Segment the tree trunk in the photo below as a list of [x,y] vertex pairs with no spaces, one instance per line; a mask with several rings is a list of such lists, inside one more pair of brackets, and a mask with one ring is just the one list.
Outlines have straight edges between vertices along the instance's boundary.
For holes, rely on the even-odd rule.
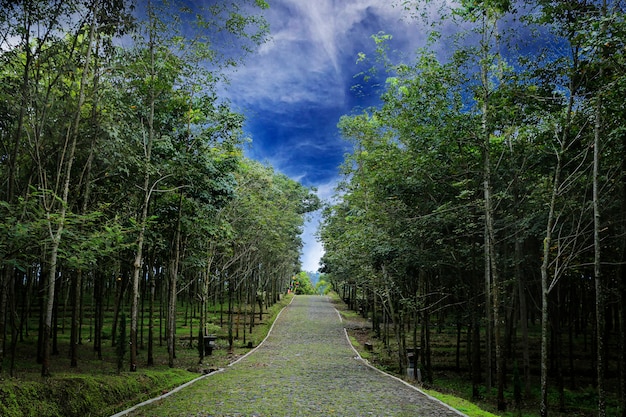
[[3,371],[2,365],[4,360],[5,354],[6,342],[5,335],[7,331],[6,323],[7,319],[5,312],[7,311],[8,297],[7,293],[10,286],[12,268],[5,265],[0,271],[0,372]]
[[385,267],[383,264],[382,268],[383,280],[385,284],[385,291],[386,295],[385,300],[387,304],[387,309],[391,318],[394,330],[394,333],[398,349],[398,358],[399,372],[404,373],[406,365],[405,353],[402,344],[402,339],[401,328],[402,324],[400,320],[399,315],[396,311],[391,294],[391,290],[389,286],[387,272]]
[[430,328],[430,283],[426,271],[420,268],[419,275],[419,285],[423,302],[420,337],[421,345],[421,356],[422,376],[423,380],[429,383],[433,383],[433,376],[431,359]]
[[548,357],[549,307],[549,277],[550,251],[553,227],[554,228],[556,199],[557,199],[560,179],[561,157],[557,151],[557,165],[555,170],[551,198],[548,210],[548,214],[543,245],[543,257],[541,267],[541,355],[540,359],[541,373],[541,383],[540,381],[541,392],[540,413],[541,417],[547,417],[548,413]]
[[[602,102],[600,92],[596,96],[596,101],[594,131],[593,162],[593,218],[594,230],[593,234],[594,246],[594,268],[596,317],[597,362],[598,417],[606,417],[605,369],[605,353],[604,342],[605,320],[605,305],[603,283],[601,272],[601,242],[600,237],[601,223],[599,187],[600,161],[600,138],[602,127]],[[603,0],[602,17],[606,14],[606,0]],[[603,79],[603,70],[601,65],[599,78]],[[607,23],[603,23],[603,28],[606,24]]]
[[65,171],[65,178],[62,191],[62,199],[57,219],[52,221],[52,214],[48,211],[46,215],[52,243],[49,260],[50,267],[48,281],[48,290],[45,310],[43,354],[42,368],[41,375],[45,377],[50,375],[50,333],[52,329],[52,320],[57,269],[58,253],[66,219],[72,168],[75,155],[82,109],[85,98],[85,91],[91,58],[92,46],[96,32],[97,2],[93,3],[92,18],[84,64],[77,103],[76,111],[73,122],[67,133],[67,141],[69,145],[69,151],[66,160],[61,162],[59,172]]
[[522,332],[522,348],[523,364],[524,386],[524,397],[529,399],[531,386],[530,383],[530,357],[529,346],[528,323],[528,312],[526,298],[525,282],[521,266],[523,261],[522,245],[520,239],[516,237],[515,246],[515,274],[517,278],[520,316],[519,318]]
[[233,316],[232,314],[233,306],[234,284],[231,277],[228,282],[228,329],[229,354],[233,352],[233,347],[234,343],[233,336]]
[[[149,43],[150,65],[149,71],[150,85],[149,100],[148,131],[147,140],[144,139],[144,175],[143,188],[144,194],[139,221],[140,228],[137,239],[135,257],[133,263],[132,291],[131,296],[130,351],[130,369],[132,373],[137,370],[137,346],[138,324],[139,279],[142,267],[143,257],[143,247],[147,224],[146,223],[148,216],[148,209],[151,196],[150,181],[151,183],[149,165],[151,162],[151,151],[155,133],[154,128],[154,123],[156,99],[156,94],[154,84],[156,76],[155,53],[155,44],[153,30],[153,22],[149,21]],[[151,21],[154,14],[150,3],[148,3],[148,14]]]
[[155,276],[154,272],[153,265],[149,265],[148,269],[149,289],[150,293],[149,300],[148,325],[148,338],[147,361],[147,366],[154,366],[154,308],[156,287]]
[[620,382],[620,399],[621,417],[626,417],[626,309],[625,305],[626,301],[626,268],[624,265],[624,261],[626,261],[626,245],[623,244],[624,246],[622,250],[622,262],[620,275],[621,275],[620,302],[619,306],[620,314],[620,324],[619,322],[620,330],[620,370],[619,374]]
[[80,328],[79,323],[80,308],[82,291],[81,292],[82,284],[82,271],[79,270],[75,272],[72,278],[71,290],[73,301],[73,306],[71,323],[70,346],[70,367],[77,367],[78,363],[78,349]]
[[[621,260],[619,267],[619,302],[620,319],[619,324],[620,338],[620,370],[619,374],[620,382],[620,399],[621,417],[626,417],[626,305],[626,238],[622,237]],[[622,223],[622,236],[626,236],[626,133],[622,137],[621,178],[621,203]]]
[[120,311],[122,308],[125,291],[128,283],[126,278],[121,270],[117,272],[117,277],[115,281],[115,292],[114,298],[115,304],[114,302],[113,320],[111,334],[111,345],[116,347],[117,335],[117,329],[120,313]]
[[[10,376],[14,378],[14,374],[16,355],[17,346],[18,340],[18,330],[16,320],[18,316],[17,309],[17,296],[16,292],[19,292],[14,285],[13,285],[8,288],[9,293],[7,295],[8,301],[9,299],[8,305],[10,317],[9,320],[9,326],[11,330],[10,362]],[[16,286],[18,281],[17,278],[15,281]],[[24,309],[26,306],[23,306]]]
[[98,359],[102,360],[102,332],[104,316],[104,301],[103,280],[105,279],[104,274],[97,271],[95,272],[94,289],[94,341],[94,350],[96,353]]
[[[47,283],[49,276],[44,260],[40,259],[41,270],[36,293],[37,295],[37,301],[39,313],[37,330],[38,328],[37,356],[36,360],[38,364],[43,364],[44,338],[45,304]],[[47,252],[44,244],[43,254]]]
[[44,305],[45,303],[43,330],[43,338],[42,367],[41,376],[46,377],[50,376],[51,342],[51,337],[53,317],[53,313],[56,277],[57,258],[59,242],[53,241],[50,258],[50,271],[48,274],[46,285],[47,291]]
[[174,237],[172,259],[170,265],[170,274],[168,308],[168,324],[167,333],[168,361],[169,367],[174,367],[174,360],[176,357],[175,342],[176,338],[177,286],[179,263],[181,255],[181,228],[183,195],[181,194],[179,200],[178,216],[176,225],[176,229]]

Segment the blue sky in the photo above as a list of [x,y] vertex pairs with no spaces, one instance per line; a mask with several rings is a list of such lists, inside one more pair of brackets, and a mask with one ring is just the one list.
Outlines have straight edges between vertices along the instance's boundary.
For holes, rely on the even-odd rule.
[[[415,21],[403,19],[401,9],[388,0],[269,0],[270,8],[264,13],[271,26],[271,40],[262,46],[256,54],[248,57],[245,65],[232,75],[227,94],[236,109],[247,116],[246,130],[253,140],[251,147],[246,151],[249,157],[271,164],[279,171],[307,186],[317,187],[320,198],[328,199],[339,176],[338,166],[342,163],[344,154],[350,150],[349,144],[341,139],[336,126],[340,116],[377,103],[379,92],[371,85],[359,94],[352,88],[362,81],[354,75],[367,69],[367,64],[357,64],[358,52],[372,53],[375,46],[371,36],[381,31],[393,35],[392,47],[410,55],[423,43],[424,37]],[[303,238],[305,245],[302,260],[304,270],[316,271],[323,249],[313,236],[320,220],[315,214],[306,226]]]

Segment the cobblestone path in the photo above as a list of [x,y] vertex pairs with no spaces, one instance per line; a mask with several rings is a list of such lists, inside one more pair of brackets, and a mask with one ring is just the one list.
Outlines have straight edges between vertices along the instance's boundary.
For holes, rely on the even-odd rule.
[[327,298],[316,296],[298,296],[281,314],[267,340],[253,353],[224,371],[205,378],[176,393],[151,404],[138,408],[131,416],[249,417],[298,416],[396,416],[427,417],[462,416],[462,414],[450,409],[400,381],[372,369],[358,358],[347,341],[339,315]]

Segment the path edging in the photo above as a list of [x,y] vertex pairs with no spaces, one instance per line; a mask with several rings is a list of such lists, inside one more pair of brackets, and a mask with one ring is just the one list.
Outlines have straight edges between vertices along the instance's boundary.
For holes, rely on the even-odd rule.
[[228,364],[227,366],[230,367],[236,364],[242,360],[246,358],[253,353],[262,346],[270,335],[274,327],[280,316],[285,309],[290,306],[293,301],[296,297],[295,293],[289,304],[282,308],[277,315],[272,324],[265,338],[254,348],[244,355],[233,362]]
[[[349,345],[355,354],[355,359],[361,361],[365,365],[370,368],[384,375],[396,380],[418,392],[426,397],[430,400],[438,403],[452,411],[463,417],[468,417],[467,415],[447,404],[423,391],[417,387],[394,375],[388,373],[376,367],[371,364],[367,360],[363,358],[353,345],[349,337],[347,329],[344,326],[344,334]],[[342,323],[343,321],[341,315],[335,307],[335,310],[339,316]]]
[[120,417],[124,416],[137,409],[143,406],[147,405],[165,398],[193,384],[198,381],[208,377],[215,374],[223,372],[226,369],[221,368],[217,370],[206,374],[194,379],[171,390],[166,393],[154,398],[145,401],[141,403],[137,404],[130,408],[113,415],[110,417]]

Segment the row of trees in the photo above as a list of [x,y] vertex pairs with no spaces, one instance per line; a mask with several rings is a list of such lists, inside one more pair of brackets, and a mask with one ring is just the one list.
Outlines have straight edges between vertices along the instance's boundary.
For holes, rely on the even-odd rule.
[[[100,356],[104,326],[115,336],[119,313],[129,309],[130,370],[137,370],[138,336],[147,313],[148,364],[152,363],[153,320],[155,304],[163,308],[170,367],[174,362],[177,300],[183,294],[201,304],[201,329],[207,326],[207,303],[229,301],[231,318],[233,300],[238,296],[255,304],[258,293],[271,303],[286,289],[294,272],[299,270],[300,234],[305,214],[319,204],[313,192],[267,167],[243,157],[243,119],[216,93],[228,69],[242,64],[245,56],[268,37],[268,25],[257,13],[269,5],[261,0],[214,4],[202,9],[186,2],[142,3],[137,8],[116,0],[66,1],[0,1],[0,327],[0,364],[13,363],[17,346],[28,333],[30,319],[39,319],[37,360],[42,364],[42,375],[49,375],[62,305],[69,304],[71,313],[71,366],[77,366],[77,344],[82,341],[83,319],[87,314],[94,323],[93,348]],[[104,322],[106,308],[113,309],[113,324]]]
[[[481,385],[497,388],[498,409],[506,409],[504,389],[512,375],[509,363],[519,362],[527,399],[531,395],[532,381],[541,380],[540,414],[548,415],[548,387],[556,384],[564,408],[564,374],[574,388],[581,369],[576,364],[579,335],[593,342],[588,357],[597,391],[597,415],[606,416],[606,376],[620,379],[621,415],[626,415],[625,323],[626,281],[626,147],[624,103],[626,84],[626,16],[623,3],[603,0],[513,2],[508,0],[462,1],[438,9],[444,20],[428,21],[426,27],[454,23],[462,30],[451,39],[434,32],[414,63],[393,63],[387,54],[390,36],[379,34],[374,39],[390,73],[380,107],[342,118],[339,125],[343,136],[354,143],[354,151],[344,163],[345,180],[339,185],[336,201],[325,209],[321,237],[326,251],[322,268],[336,288],[346,287],[345,297],[372,314],[376,328],[382,314],[391,319],[399,350],[399,368],[406,368],[406,348],[421,346],[422,376],[432,382],[430,336],[433,317],[452,317],[459,330],[467,329],[467,370],[478,398]],[[425,6],[433,7],[433,2],[403,2],[407,12],[417,19],[428,19]],[[539,318],[541,351],[532,361],[529,328]],[[622,347],[609,357],[606,344]],[[440,52],[443,44],[450,53]]]

